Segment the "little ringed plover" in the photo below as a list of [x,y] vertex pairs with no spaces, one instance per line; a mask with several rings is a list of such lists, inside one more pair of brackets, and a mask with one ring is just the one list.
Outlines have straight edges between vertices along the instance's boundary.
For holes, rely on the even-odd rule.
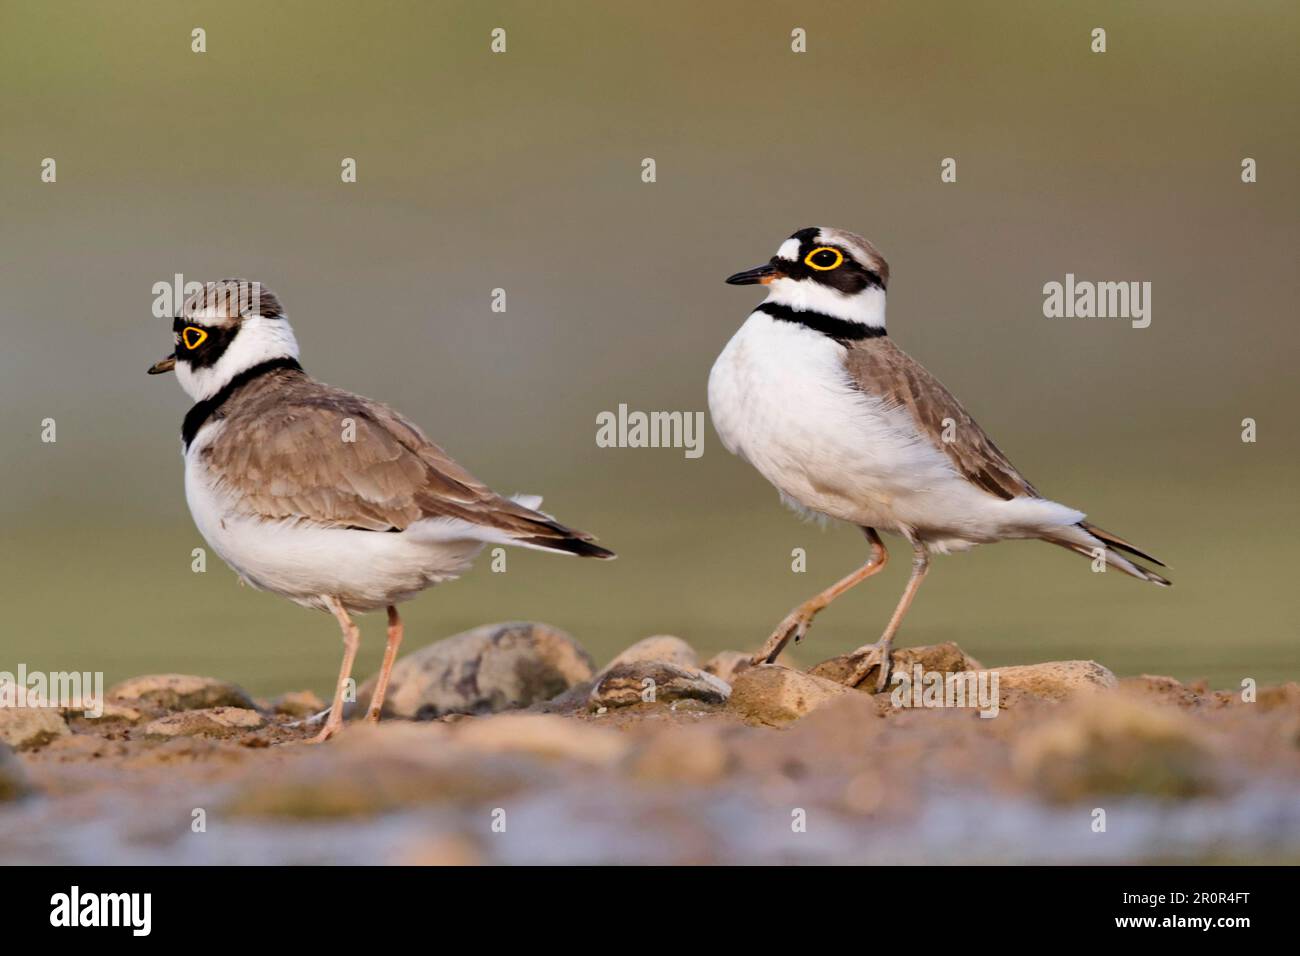
[[276,297],[257,283],[233,279],[209,283],[185,301],[173,324],[174,350],[149,369],[150,375],[175,370],[182,387],[195,402],[182,425],[186,501],[201,535],[246,584],[334,614],[343,632],[344,656],[329,716],[316,741],[326,740],[342,726],[344,694],[360,638],[351,614],[387,608],[387,646],[366,718],[377,722],[403,632],[397,605],[436,583],[459,577],[487,544],[511,545],[595,558],[615,557],[586,534],[567,527],[537,509],[540,497],[501,497],[481,483],[391,407],[312,379],[300,366],[297,340]]
[[914,554],[911,578],[879,641],[859,648],[851,683],[860,684],[874,667],[877,691],[886,687],[893,639],[929,567],[931,556],[1007,539],[1039,539],[1069,549],[1143,581],[1168,587],[1166,578],[1134,562],[1131,556],[1164,566],[1128,542],[1087,522],[1082,512],[1040,496],[940,381],[896,346],[886,334],[885,310],[889,268],[881,254],[862,236],[825,226],[797,230],[766,264],[728,277],[730,285],[766,285],[767,295],[723,349],[709,375],[708,398],[714,425],[726,447],[752,464],[796,511],[852,522],[864,531],[872,552],[862,567],[795,608],[778,626],[754,660],[770,663],[790,639],[801,640],[816,615],[838,596],[884,568],[888,555],[878,531],[903,536]]

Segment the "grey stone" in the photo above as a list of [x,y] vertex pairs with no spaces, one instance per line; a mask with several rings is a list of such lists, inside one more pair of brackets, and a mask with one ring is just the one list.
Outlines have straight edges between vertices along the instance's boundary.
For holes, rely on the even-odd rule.
[[679,700],[695,700],[717,704],[725,703],[731,693],[731,686],[721,679],[698,669],[658,660],[647,660],[616,664],[598,677],[588,697],[588,707],[592,710],[627,706],[643,703],[667,704]]
[[603,668],[599,677],[617,667],[628,664],[652,661],[669,663],[681,667],[699,670],[698,658],[694,649],[685,641],[672,635],[655,635],[643,639],[630,646],[620,653]]
[[[552,699],[577,684],[590,680],[593,674],[592,660],[570,635],[549,625],[530,622],[511,622],[486,625],[431,644],[399,659],[394,667],[382,715],[421,720],[433,719],[449,714],[483,714],[525,707]],[[365,713],[376,681],[372,676],[360,690],[353,714]]]

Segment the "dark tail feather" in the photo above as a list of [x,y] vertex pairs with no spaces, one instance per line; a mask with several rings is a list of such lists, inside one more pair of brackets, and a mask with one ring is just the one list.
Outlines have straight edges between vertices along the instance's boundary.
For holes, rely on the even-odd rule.
[[1081,522],[1079,526],[1095,537],[1105,542],[1108,546],[1131,554],[1162,567],[1167,567],[1162,561],[1140,550],[1125,540],[1096,526],[1086,522]]
[[543,498],[533,495],[515,495],[502,505],[518,521],[509,531],[515,544],[561,553],[607,560],[616,558],[615,553],[595,544],[593,536],[561,524],[550,515],[539,510]]
[[616,557],[615,553],[593,543],[585,537],[574,536],[555,538],[543,536],[516,539],[521,543],[548,550],[568,553],[583,557],[588,557],[608,560]]
[[[1063,527],[1054,533],[1043,537],[1046,541],[1068,549],[1086,558],[1093,558],[1098,547],[1103,548],[1106,565],[1136,578],[1164,587],[1172,587],[1172,582],[1148,568],[1137,564],[1120,553],[1120,545],[1114,543],[1121,540],[1104,532],[1098,533],[1098,529],[1084,522],[1074,526]],[[1146,555],[1124,542],[1123,549],[1158,564],[1157,560]]]

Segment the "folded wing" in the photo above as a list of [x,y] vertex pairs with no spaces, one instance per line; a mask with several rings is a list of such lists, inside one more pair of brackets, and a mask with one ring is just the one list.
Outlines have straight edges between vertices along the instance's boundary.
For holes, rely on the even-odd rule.
[[520,502],[500,496],[470,474],[412,424],[390,407],[300,376],[246,396],[232,409],[220,434],[202,451],[217,490],[229,492],[235,510],[260,519],[301,521],[324,527],[399,533],[428,518],[463,522],[520,544],[594,556],[610,554],[591,543],[591,536],[568,528]]

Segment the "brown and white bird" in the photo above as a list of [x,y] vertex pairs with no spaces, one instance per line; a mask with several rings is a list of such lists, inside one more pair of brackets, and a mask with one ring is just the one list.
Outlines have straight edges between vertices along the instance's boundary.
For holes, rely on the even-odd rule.
[[300,365],[297,341],[276,297],[257,283],[231,278],[210,283],[187,299],[173,325],[175,350],[149,369],[150,375],[175,370],[182,387],[195,402],[182,425],[186,500],[201,535],[247,584],[334,614],[343,632],[344,656],[330,713],[316,741],[328,739],[342,724],[344,694],[360,639],[351,614],[387,608],[387,649],[366,718],[377,722],[403,632],[397,606],[432,585],[460,576],[486,544],[504,544],[597,558],[614,558],[588,535],[562,525],[537,509],[540,497],[500,497],[468,473],[414,425],[388,406],[311,379]]
[[888,555],[878,531],[904,536],[914,552],[911,578],[879,642],[858,648],[851,682],[856,685],[878,667],[876,690],[886,687],[893,639],[929,567],[930,556],[1009,539],[1037,539],[1056,544],[1140,579],[1166,587],[1171,582],[1128,558],[1128,554],[1164,566],[1126,541],[1085,521],[1081,512],[1041,497],[936,377],[893,344],[886,334],[885,309],[889,267],[878,251],[861,236],[834,228],[810,227],[792,234],[768,263],[726,279],[731,285],[765,284],[768,294],[721,352],[709,376],[709,403],[715,427],[727,449],[749,461],[796,511],[850,522],[862,528],[872,549],[865,565],[794,609],[775,629],[754,662],[773,661],[790,639],[801,640],[816,615],[842,593],[884,568]]

